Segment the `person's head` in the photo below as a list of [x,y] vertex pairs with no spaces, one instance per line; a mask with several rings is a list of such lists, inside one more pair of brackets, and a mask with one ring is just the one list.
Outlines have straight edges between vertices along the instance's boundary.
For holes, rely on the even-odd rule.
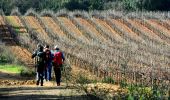
[[57,44],[56,46],[54,46],[55,51],[56,50],[59,50],[59,48]]
[[44,47],[49,49],[49,45],[47,45]]
[[43,46],[40,44],[38,44],[37,47],[39,51],[43,51]]
[[42,47],[44,46],[40,46],[39,48],[39,52],[40,50],[42,52],[44,48]]
[[39,43],[38,43],[37,46],[37,48],[39,48],[43,45]]

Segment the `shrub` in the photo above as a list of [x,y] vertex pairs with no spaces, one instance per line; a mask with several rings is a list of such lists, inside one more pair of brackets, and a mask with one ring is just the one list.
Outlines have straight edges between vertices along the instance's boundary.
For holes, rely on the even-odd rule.
[[24,77],[31,77],[35,76],[36,73],[31,69],[29,69],[25,67],[23,67],[20,72],[20,75]]
[[92,81],[85,76],[84,75],[84,74],[79,73],[79,74],[76,80],[76,83],[83,84],[88,84],[92,82]]
[[121,80],[120,85],[123,89],[124,88],[128,85],[125,80]]
[[115,82],[112,77],[106,77],[101,81],[104,83],[110,83],[114,84]]
[[[11,53],[7,47],[3,45],[0,47],[0,63],[12,63],[16,62],[14,55],[12,54]],[[10,54],[10,55],[9,56],[9,54]]]

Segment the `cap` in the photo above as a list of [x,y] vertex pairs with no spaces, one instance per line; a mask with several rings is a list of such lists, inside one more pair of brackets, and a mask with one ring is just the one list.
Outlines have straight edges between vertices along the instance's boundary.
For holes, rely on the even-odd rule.
[[59,50],[59,48],[57,44],[56,46],[54,46],[55,51],[56,50]]

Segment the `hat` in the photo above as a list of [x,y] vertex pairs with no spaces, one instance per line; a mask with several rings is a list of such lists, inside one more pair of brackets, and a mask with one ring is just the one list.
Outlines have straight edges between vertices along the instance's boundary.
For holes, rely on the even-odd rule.
[[40,44],[37,45],[39,51],[43,51],[43,46]]
[[56,46],[54,46],[55,51],[56,50],[59,50],[59,48],[57,44]]
[[49,48],[49,45],[46,45],[45,48]]

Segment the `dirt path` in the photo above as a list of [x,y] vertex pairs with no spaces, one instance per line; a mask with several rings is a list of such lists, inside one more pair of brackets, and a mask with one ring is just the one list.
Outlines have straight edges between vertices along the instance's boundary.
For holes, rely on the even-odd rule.
[[[28,77],[22,77],[19,75],[13,73],[9,73],[0,71],[0,100],[40,100],[44,99],[45,100],[100,100],[97,97],[90,95],[87,96],[84,92],[77,89],[70,84],[67,87],[66,83],[61,82],[61,86],[56,86],[56,82],[54,80],[49,82],[44,81],[44,86],[36,86],[35,83],[34,78]],[[119,86],[115,85],[113,85],[97,83],[98,84],[88,84],[87,86],[87,90],[90,91],[91,91],[95,89],[104,90],[108,90],[112,93],[113,93],[119,89]],[[86,76],[90,79],[98,79],[98,78],[92,75],[91,74],[91,73],[85,70],[77,68],[77,67],[74,66],[72,67],[74,71],[71,74],[75,77],[80,74],[77,73],[86,73]]]
[[86,100],[87,98],[88,97],[84,95],[75,89],[67,88],[64,86],[58,86],[60,87],[54,86],[43,86],[43,87],[32,85],[28,85],[24,86],[24,85],[22,86],[12,86],[0,87],[0,96],[1,100],[43,100],[41,99],[48,100],[54,99],[57,100],[55,99],[68,100]]
[[66,85],[65,83],[61,83],[61,86],[56,86],[56,84],[54,81],[50,82],[44,82],[44,86],[36,86],[34,80],[30,78],[25,78],[21,77],[18,75],[10,73],[2,72],[0,72],[0,100],[40,100],[44,99],[45,100],[49,100],[53,99],[54,100],[58,99],[63,100],[89,100],[90,98],[86,96],[83,92],[79,91],[76,89],[72,87],[66,87]]

